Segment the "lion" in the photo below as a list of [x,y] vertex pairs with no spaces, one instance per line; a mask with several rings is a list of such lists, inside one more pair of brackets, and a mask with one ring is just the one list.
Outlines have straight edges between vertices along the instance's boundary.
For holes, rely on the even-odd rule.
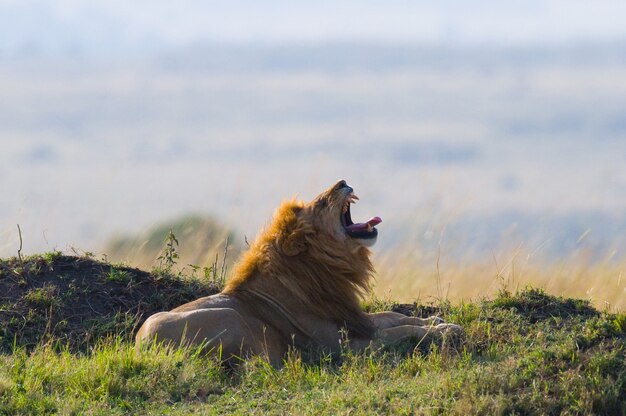
[[216,355],[225,363],[232,363],[252,355],[261,355],[275,366],[280,366],[288,350],[310,348],[336,354],[346,345],[356,351],[387,346],[410,339],[439,338],[448,333],[459,333],[462,329],[457,325],[445,323],[437,316],[423,319],[392,312],[367,313],[360,307],[360,299],[369,291],[374,272],[369,248],[377,241],[379,216],[362,223],[353,223],[349,207],[359,199],[346,181],[341,180],[307,204],[295,199],[284,202],[275,213],[272,221],[243,255],[221,293],[198,299],[167,312],[156,313],[145,321],[136,335],[136,347],[153,342],[165,342],[172,345],[200,346],[206,353]]

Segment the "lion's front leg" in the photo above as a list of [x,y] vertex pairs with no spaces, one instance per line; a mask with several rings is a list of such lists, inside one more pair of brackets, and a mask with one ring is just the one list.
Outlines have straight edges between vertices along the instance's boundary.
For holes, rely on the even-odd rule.
[[423,326],[432,326],[444,323],[443,319],[436,316],[432,316],[428,318],[411,317],[395,312],[382,312],[378,313],[374,313],[368,314],[377,329],[382,329],[391,328],[404,325]]
[[378,348],[395,344],[412,339],[423,340],[421,339],[437,340],[449,335],[458,336],[462,334],[462,329],[459,325],[445,323],[432,326],[402,325],[377,330],[376,336],[372,341],[372,346]]
[[371,340],[370,347],[379,348],[387,345],[391,345],[412,339],[416,339],[421,340],[425,338],[434,340],[439,339],[446,335],[459,335],[463,332],[459,325],[443,323],[442,319],[438,317],[430,317],[425,319],[406,316],[402,314],[394,312],[383,312],[379,313],[373,313],[368,315],[376,328],[376,336]]

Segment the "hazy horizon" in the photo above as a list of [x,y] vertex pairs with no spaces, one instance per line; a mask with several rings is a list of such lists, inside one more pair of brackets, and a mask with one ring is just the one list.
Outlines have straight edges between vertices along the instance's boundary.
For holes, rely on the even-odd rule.
[[405,239],[429,251],[442,242],[455,257],[487,252],[502,245],[524,245],[552,257],[585,247],[598,259],[624,256],[626,221],[626,27],[620,22],[626,5],[608,1],[596,3],[592,15],[582,2],[485,3],[463,3],[363,2],[306,4],[279,2],[196,3],[184,9],[155,1],[146,15],[143,3],[49,1],[0,1],[0,185],[8,197],[0,201],[0,256],[17,254],[17,223],[22,227],[25,253],[68,248],[99,251],[113,234],[136,233],[157,223],[191,213],[214,216],[251,239],[281,200],[297,195],[308,200],[338,179],[346,179],[363,199],[355,209],[356,217],[382,216],[379,253]]

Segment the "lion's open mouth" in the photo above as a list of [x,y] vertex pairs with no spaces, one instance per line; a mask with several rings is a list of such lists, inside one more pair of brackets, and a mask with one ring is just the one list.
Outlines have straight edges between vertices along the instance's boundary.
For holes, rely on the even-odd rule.
[[360,223],[354,223],[351,218],[350,205],[359,199],[354,193],[350,193],[345,199],[342,211],[341,218],[342,224],[348,236],[359,239],[369,239],[377,237],[378,232],[375,226],[382,222],[381,218],[377,216],[373,217],[366,222]]

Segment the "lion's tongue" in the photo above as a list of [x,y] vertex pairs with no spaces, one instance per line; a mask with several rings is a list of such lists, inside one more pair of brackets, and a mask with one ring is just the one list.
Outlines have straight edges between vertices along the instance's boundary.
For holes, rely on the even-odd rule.
[[351,231],[364,231],[370,229],[370,227],[373,227],[382,222],[381,218],[376,216],[377,217],[372,217],[371,219],[366,222],[353,224],[348,226],[347,229]]

